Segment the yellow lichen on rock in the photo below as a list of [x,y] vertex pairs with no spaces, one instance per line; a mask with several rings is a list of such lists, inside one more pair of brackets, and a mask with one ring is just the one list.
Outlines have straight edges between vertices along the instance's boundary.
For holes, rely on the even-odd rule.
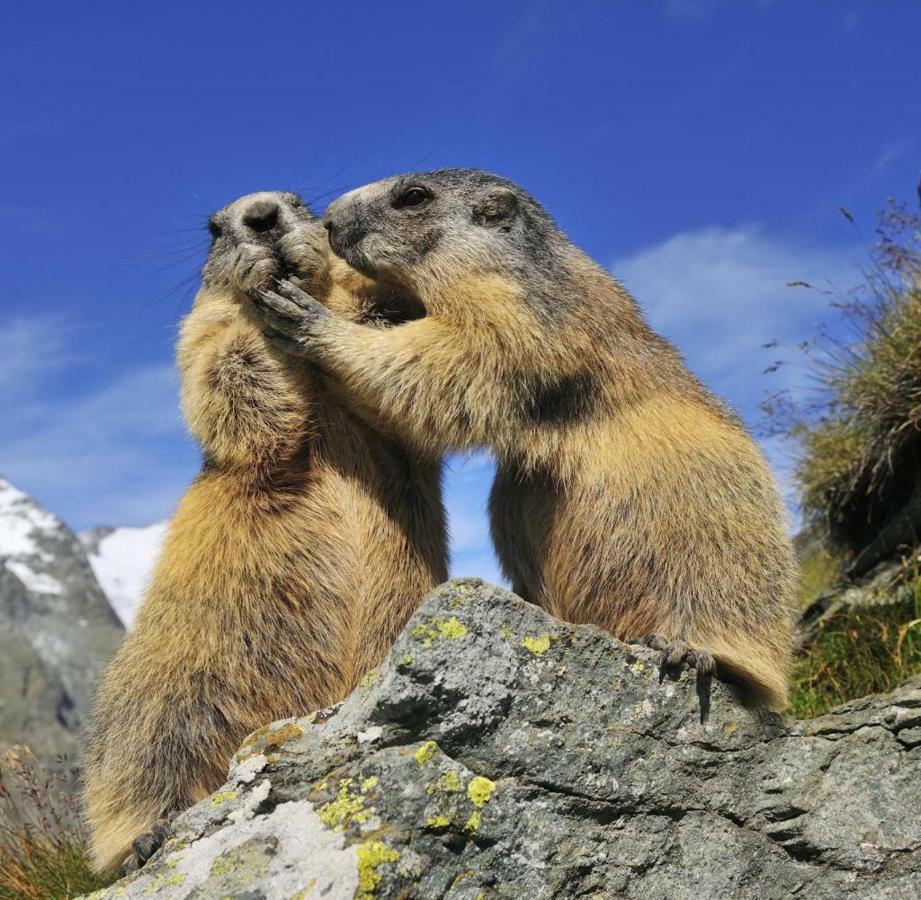
[[366,822],[374,812],[374,808],[365,808],[365,792],[377,785],[378,780],[372,776],[361,783],[359,792],[355,792],[351,789],[354,782],[353,778],[343,778],[339,784],[339,793],[337,799],[328,802],[320,807],[317,811],[322,823],[335,831],[340,832],[351,822],[360,824]]
[[423,743],[413,754],[420,767],[425,765],[434,755],[439,749],[438,745],[434,740],[430,740]]
[[444,814],[439,814],[437,815],[428,817],[426,820],[426,826],[430,828],[443,829],[451,825],[451,818]]
[[427,786],[426,792],[431,795],[437,793],[454,793],[461,790],[461,782],[457,772],[452,769],[443,773],[436,782]]
[[457,639],[462,638],[468,634],[467,626],[458,620],[455,615],[447,619],[434,619],[430,625],[422,623],[414,627],[411,633],[413,637],[421,642],[423,647],[430,647],[438,639]]
[[358,846],[358,886],[355,896],[357,900],[369,900],[375,895],[382,878],[381,874],[378,870],[383,864],[397,862],[400,857],[399,852],[379,841],[368,841]]
[[522,641],[522,645],[532,653],[539,656],[547,652],[551,642],[549,634],[544,634],[537,637],[525,637]]
[[476,807],[482,807],[489,801],[496,786],[494,782],[487,778],[482,776],[476,776],[468,783],[467,792],[468,797]]
[[212,807],[216,807],[226,802],[236,799],[239,795],[238,791],[232,790],[216,792],[211,798],[210,802]]

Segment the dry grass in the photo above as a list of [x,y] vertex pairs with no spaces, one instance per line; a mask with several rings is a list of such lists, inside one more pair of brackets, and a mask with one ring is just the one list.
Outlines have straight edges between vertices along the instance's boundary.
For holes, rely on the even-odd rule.
[[52,900],[72,897],[98,889],[111,881],[94,875],[89,866],[86,836],[66,777],[49,773],[25,747],[12,747],[0,756],[0,900]]

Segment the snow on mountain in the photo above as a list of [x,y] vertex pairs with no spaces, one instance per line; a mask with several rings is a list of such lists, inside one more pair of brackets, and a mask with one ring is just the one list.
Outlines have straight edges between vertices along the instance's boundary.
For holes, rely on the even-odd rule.
[[0,477],[0,561],[21,580],[28,590],[44,594],[62,594],[63,587],[60,581],[47,572],[38,570],[53,561],[53,555],[41,537],[54,536],[64,524],[59,519],[41,507],[30,497]]
[[79,534],[97,579],[119,617],[126,627],[130,627],[148,585],[168,527],[168,522],[160,522],[144,527],[99,527]]
[[0,477],[0,750],[9,743],[25,742],[45,757],[76,750],[77,734],[86,717],[99,676],[124,635],[124,628],[98,583],[81,542],[69,527],[28,495]]

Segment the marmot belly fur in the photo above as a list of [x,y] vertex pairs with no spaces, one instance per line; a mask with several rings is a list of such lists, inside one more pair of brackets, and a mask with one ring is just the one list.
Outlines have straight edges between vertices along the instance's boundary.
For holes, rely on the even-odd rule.
[[329,256],[322,229],[293,195],[261,194],[240,199],[211,220],[215,238],[194,308],[182,324],[178,350],[184,415],[204,451],[205,467],[180,503],[136,623],[102,679],[89,736],[85,780],[94,865],[102,871],[122,863],[135,839],[161,819],[198,801],[223,783],[229,760],[247,734],[270,721],[322,708],[345,698],[363,674],[379,663],[427,591],[446,578],[446,542],[437,457],[412,455],[333,401],[323,377],[268,345],[244,293],[268,284],[285,267],[297,273],[340,314],[356,321],[385,319],[399,310],[375,310],[366,280]]

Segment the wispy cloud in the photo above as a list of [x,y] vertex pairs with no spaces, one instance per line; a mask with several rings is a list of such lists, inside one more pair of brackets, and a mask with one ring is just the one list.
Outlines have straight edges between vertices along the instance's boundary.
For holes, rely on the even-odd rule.
[[36,495],[43,503],[78,529],[95,524],[145,524],[168,515],[196,467],[196,454],[186,436],[178,411],[176,376],[170,365],[151,365],[114,374],[100,386],[83,389],[80,385],[91,383],[89,361],[74,347],[76,330],[59,321],[34,318],[0,324],[0,417],[4,424],[0,437],[0,471],[19,487]]
[[[663,0],[663,10],[667,18],[677,21],[692,22],[698,22],[710,18],[720,7],[728,5],[726,0]],[[748,0],[749,4],[758,7],[768,7],[773,0]]]
[[903,138],[889,143],[882,147],[872,165],[871,169],[874,175],[878,175],[886,170],[895,162],[904,156],[914,147],[915,140],[911,138]]
[[62,319],[15,318],[0,326],[0,390],[7,399],[13,392],[23,396],[31,395],[42,381],[45,374],[66,364],[70,357],[68,345],[68,330]]

